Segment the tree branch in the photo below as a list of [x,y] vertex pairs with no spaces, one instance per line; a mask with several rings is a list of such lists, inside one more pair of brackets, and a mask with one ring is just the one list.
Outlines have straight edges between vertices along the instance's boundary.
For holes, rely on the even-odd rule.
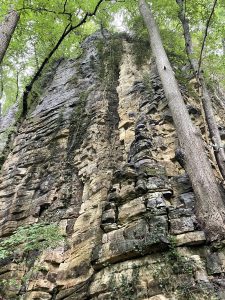
[[72,17],[72,13],[64,12],[66,11],[59,12],[52,10],[50,10],[46,8],[39,8],[41,7],[37,8],[39,7],[36,8],[28,6],[25,6],[21,8],[16,11],[22,11],[29,10],[41,13],[44,12],[50,13],[58,15],[66,15],[70,18]]
[[64,4],[63,13],[67,12],[66,11],[66,7],[67,3],[68,0],[65,0]]
[[194,50],[191,37],[190,32],[189,20],[186,15],[186,1],[182,0],[176,0],[177,4],[178,4],[179,8],[178,16],[182,24],[183,29],[183,33],[185,41],[185,47],[188,59],[190,63],[190,65],[194,72],[194,74],[197,74],[198,67],[198,63],[197,59],[194,58]]
[[87,18],[95,15],[99,7],[104,0],[100,0],[97,4],[93,12],[92,13],[88,12],[87,12],[81,21],[76,25],[75,26],[71,26],[71,30],[69,31],[71,31],[79,27],[86,22]]
[[55,52],[59,47],[63,41],[67,36],[72,31],[84,24],[87,21],[88,17],[94,16],[96,14],[99,7],[104,0],[99,0],[93,12],[92,13],[88,12],[83,17],[78,24],[73,26],[71,23],[67,24],[61,36],[58,41],[53,48],[49,53],[47,57],[46,57],[37,71],[34,75],[30,82],[26,87],[24,92],[22,102],[23,100],[23,106],[22,115],[25,116],[27,112],[28,109],[27,100],[30,93],[34,84],[41,74],[44,68],[48,63],[51,58]]
[[208,34],[208,30],[209,28],[210,22],[214,13],[217,2],[217,0],[214,0],[214,3],[209,17],[206,24],[205,32],[203,40],[201,49],[200,56],[198,64],[198,75],[200,72],[202,61],[203,52],[205,45],[206,39]]

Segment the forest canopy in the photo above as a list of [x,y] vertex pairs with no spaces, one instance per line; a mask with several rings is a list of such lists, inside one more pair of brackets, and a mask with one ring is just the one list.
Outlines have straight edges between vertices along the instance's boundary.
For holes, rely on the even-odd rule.
[[[0,23],[4,21],[10,9],[17,11],[20,17],[0,69],[1,102],[3,102],[3,114],[15,102],[21,101],[25,86],[29,85],[32,77],[55,46],[62,35],[70,26],[74,27],[56,49],[48,62],[63,57],[78,57],[81,53],[80,44],[87,36],[103,27],[111,31],[116,31],[118,23],[118,14],[124,23],[123,28],[136,38],[147,39],[147,31],[144,25],[138,9],[138,0],[121,0],[116,1],[104,0],[100,1],[94,0],[52,0],[48,1],[42,0],[2,0],[0,4]],[[200,57],[204,38],[205,42],[202,57],[202,68],[209,84],[213,82],[219,87],[225,87],[225,58],[225,2],[202,0],[196,1],[184,1],[185,15],[189,19],[190,30],[195,51],[193,55],[198,61]],[[160,29],[161,35],[167,52],[178,74],[188,63],[185,48],[182,25],[179,19],[179,7],[176,0],[155,0],[149,1]],[[216,2],[215,9],[208,25],[207,25],[214,3]],[[208,26],[208,31],[206,36],[206,26]],[[81,22],[86,17],[85,22]]]

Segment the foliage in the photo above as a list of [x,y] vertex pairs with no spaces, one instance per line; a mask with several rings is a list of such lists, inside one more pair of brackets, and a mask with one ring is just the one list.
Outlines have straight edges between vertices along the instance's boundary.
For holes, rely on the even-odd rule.
[[31,225],[19,227],[12,235],[6,238],[0,239],[0,261],[11,256],[16,256],[18,251],[24,255],[25,255],[30,251],[34,250],[41,251],[45,250],[49,248],[54,248],[60,244],[63,240],[63,237],[59,230],[58,226],[55,224],[51,224],[40,223]]
[[2,292],[8,289],[13,292],[13,300],[16,292],[21,288],[21,283],[26,285],[29,280],[39,272],[45,272],[38,259],[34,253],[40,255],[44,250],[56,248],[63,242],[64,238],[60,232],[59,227],[55,224],[38,223],[38,224],[29,225],[20,227],[9,237],[0,239],[0,263],[3,264],[9,260],[24,262],[29,269],[23,277],[19,279],[16,273],[10,278],[0,280],[0,287]]
[[[69,0],[51,0],[47,1],[39,0],[18,0],[14,1],[10,0],[3,0],[0,4],[0,23],[3,19],[12,5],[20,14],[20,22],[14,34],[2,66],[2,72],[4,111],[5,111],[20,98],[32,75],[37,69],[51,50],[65,29],[68,24],[76,25],[82,18],[86,12],[92,12],[98,2],[97,0],[87,0],[83,1]],[[150,48],[146,42],[148,38],[147,31],[144,25],[138,9],[138,1],[133,0],[129,1],[104,1],[102,2],[97,15],[89,20],[66,38],[51,59],[56,60],[60,57],[75,57],[81,54],[80,44],[86,36],[103,27],[107,28],[112,31],[117,30],[113,21],[120,15],[124,22],[125,28],[133,35],[137,41],[141,41],[144,43],[140,47],[142,54],[144,49]],[[176,75],[182,76],[181,69],[187,62],[181,24],[178,17],[178,6],[175,0],[152,0],[151,5],[158,23],[163,40],[170,59],[175,67]],[[203,58],[203,67],[205,74],[209,81],[216,80],[221,82],[225,86],[224,71],[225,67],[224,52],[224,43],[225,29],[223,22],[225,14],[225,8],[224,4],[221,0],[217,6],[210,27],[209,34],[206,41]],[[186,1],[186,14],[190,21],[190,28],[196,51],[195,56],[199,58],[206,23],[212,7],[212,3],[206,0]]]
[[[203,62],[202,67],[205,73],[205,77],[209,82],[213,80],[212,75],[218,79],[223,85],[225,87],[224,71],[225,63],[224,56],[223,41],[225,34],[225,29],[223,25],[225,13],[225,6],[222,1],[218,1],[209,29],[209,33],[206,40],[206,45],[203,52]],[[156,1],[152,1],[154,11],[156,12],[157,17],[166,48],[171,54],[171,49],[176,59],[182,57],[184,67],[186,57],[184,43],[182,26],[178,19],[178,7],[175,0],[163,1]],[[201,0],[196,1],[185,1],[185,13],[189,20],[190,24],[190,30],[195,50],[194,57],[199,60],[203,40],[205,32],[206,24],[210,15],[213,3],[213,1]],[[171,47],[167,47],[169,42]],[[163,31],[167,32],[165,35]]]
[[[183,35],[183,29],[178,17],[179,8],[175,0],[152,0],[151,3],[154,14],[160,29],[160,33],[166,50],[175,72],[179,79],[183,79],[184,75],[182,69],[188,62],[185,50],[185,45]],[[203,52],[203,62],[202,66],[205,72],[205,76],[208,81],[220,82],[223,88],[225,87],[225,78],[224,74],[225,66],[225,62],[224,58],[225,52],[224,42],[225,30],[224,24],[225,10],[225,6],[222,1],[218,1],[212,20],[210,23],[209,33],[206,40],[206,45]],[[194,45],[195,51],[194,55],[197,60],[199,59],[202,44],[207,21],[211,12],[213,1],[212,2],[205,0],[194,1],[185,1],[185,13],[190,22],[190,29]],[[148,36],[147,31],[143,23],[136,5],[131,1],[129,5],[125,4],[121,6],[126,10],[125,19],[129,29],[134,36],[142,40],[146,40]]]
[[[87,12],[92,12],[98,2],[97,0],[87,1],[77,1],[73,0],[67,1],[59,0],[45,1],[41,0],[33,1],[25,1],[19,0],[15,1],[5,0],[0,2],[0,12],[1,10],[0,22],[5,16],[12,5],[20,14],[20,20],[12,39],[3,62],[2,69],[3,94],[2,99],[4,103],[4,112],[20,98],[26,85],[29,83],[32,76],[38,69],[44,60],[48,55],[65,30],[68,25],[76,26]],[[90,20],[77,29],[75,33],[69,34],[54,54],[51,60],[56,60],[60,57],[78,57],[81,53],[80,44],[84,38],[96,30],[99,26],[90,19]]]

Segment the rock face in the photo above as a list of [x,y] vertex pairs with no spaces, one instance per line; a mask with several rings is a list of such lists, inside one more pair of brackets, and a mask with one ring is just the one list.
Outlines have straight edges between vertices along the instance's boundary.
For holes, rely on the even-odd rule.
[[[42,267],[36,269],[33,275],[25,279],[31,267],[25,260],[8,259],[0,261],[0,296],[6,299],[57,299],[77,300],[126,299],[156,300],[177,299],[225,299],[225,252],[222,244],[218,247],[206,244],[205,235],[194,214],[195,196],[188,178],[177,159],[175,153],[178,143],[174,127],[161,84],[156,72],[153,61],[143,61],[142,65],[136,65],[132,42],[107,35],[107,40],[97,32],[83,43],[83,56],[76,60],[62,60],[58,62],[51,77],[47,82],[37,105],[31,109],[26,119],[19,128],[7,159],[2,168],[2,175],[0,183],[0,233],[3,238],[8,236],[20,226],[41,222],[56,222],[67,237],[67,242],[59,247],[36,254],[31,266],[40,263]],[[204,135],[204,125],[198,101],[183,90],[189,113]],[[5,285],[5,280],[15,279],[17,284]],[[218,118],[222,128],[223,120]]]

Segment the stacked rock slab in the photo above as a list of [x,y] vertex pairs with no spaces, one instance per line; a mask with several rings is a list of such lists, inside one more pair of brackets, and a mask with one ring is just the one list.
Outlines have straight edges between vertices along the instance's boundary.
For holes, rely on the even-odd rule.
[[[19,128],[10,153],[3,166],[0,187],[0,233],[3,238],[9,235],[20,226],[43,221],[58,223],[62,231],[67,237],[67,242],[56,249],[48,250],[36,257],[43,267],[24,283],[24,278],[30,269],[22,259],[16,262],[9,259],[0,262],[0,280],[14,278],[18,284],[5,289],[2,284],[0,295],[6,299],[81,299],[113,299],[165,300],[170,299],[224,299],[225,252],[222,244],[212,246],[206,243],[205,235],[194,214],[195,198],[190,182],[175,154],[178,144],[175,130],[159,78],[152,60],[144,62],[142,66],[136,66],[132,42],[123,38],[123,51],[115,86],[108,89],[100,75],[99,67],[107,66],[107,61],[102,61],[98,46],[99,40],[110,47],[111,36],[97,33],[86,40],[83,45],[83,55],[77,60],[60,60],[48,81],[38,104],[30,110],[29,115]],[[182,89],[192,119],[199,126],[203,133],[204,125],[199,102]]]

